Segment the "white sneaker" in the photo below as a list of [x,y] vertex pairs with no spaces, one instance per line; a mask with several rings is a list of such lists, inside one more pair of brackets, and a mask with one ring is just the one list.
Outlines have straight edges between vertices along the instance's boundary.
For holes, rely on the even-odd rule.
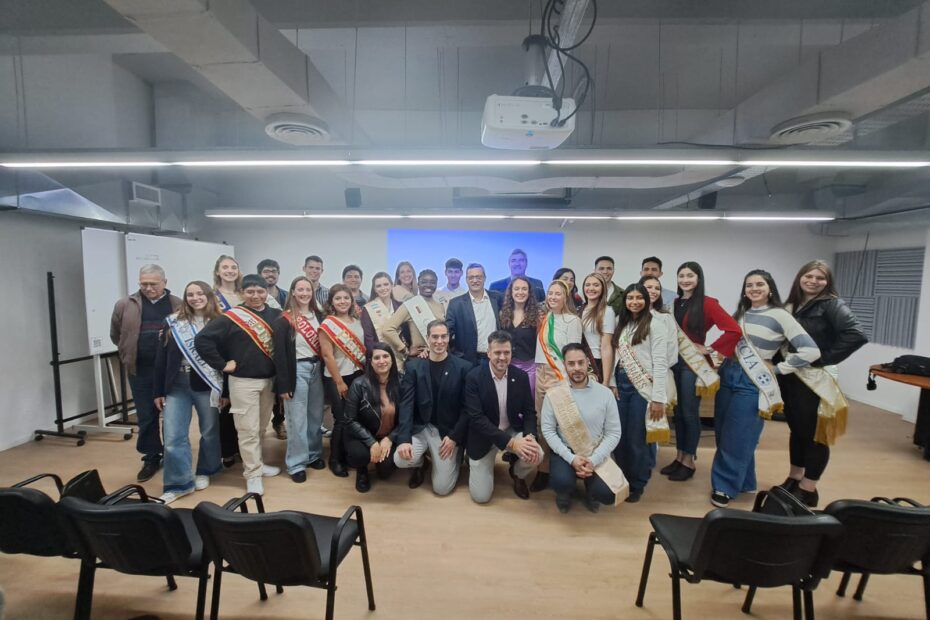
[[263,482],[261,477],[256,477],[247,479],[247,492],[251,493],[255,493],[259,495],[263,495]]
[[273,477],[279,475],[282,470],[278,467],[267,465],[263,465],[262,470],[262,477]]
[[182,497],[193,493],[194,491],[192,488],[191,490],[181,491],[168,491],[162,494],[159,498],[167,505]]
[[194,479],[194,487],[196,491],[205,490],[210,484],[210,480],[209,476],[203,475],[196,475]]

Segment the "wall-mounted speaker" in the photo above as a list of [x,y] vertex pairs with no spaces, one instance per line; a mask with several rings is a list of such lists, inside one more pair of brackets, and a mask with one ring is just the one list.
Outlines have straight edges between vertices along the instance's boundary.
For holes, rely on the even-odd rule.
[[698,198],[698,208],[702,210],[712,210],[716,208],[717,198],[717,192],[711,192],[713,193],[704,194]]
[[362,203],[360,188],[347,188],[344,193],[345,195],[345,203],[347,208],[359,208]]

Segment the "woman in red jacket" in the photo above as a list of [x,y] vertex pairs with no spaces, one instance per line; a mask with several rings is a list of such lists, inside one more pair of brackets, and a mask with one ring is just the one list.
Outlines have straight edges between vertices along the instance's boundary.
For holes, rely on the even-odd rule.
[[[682,264],[677,271],[677,297],[673,303],[675,320],[679,328],[679,361],[673,367],[678,398],[675,408],[674,421],[676,433],[677,458],[659,472],[676,482],[690,479],[695,473],[694,462],[701,429],[699,411],[702,396],[712,396],[719,387],[719,378],[714,370],[710,355],[715,351],[724,357],[731,357],[742,334],[739,325],[720,305],[717,299],[705,295],[703,270],[698,263],[689,261]],[[706,334],[713,325],[724,333],[709,346],[705,346]]]

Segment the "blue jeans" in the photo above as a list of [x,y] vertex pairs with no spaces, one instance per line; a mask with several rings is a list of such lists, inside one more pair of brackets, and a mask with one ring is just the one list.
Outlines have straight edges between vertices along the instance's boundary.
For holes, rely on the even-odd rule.
[[720,367],[721,387],[716,396],[715,409],[715,431],[717,447],[712,469],[712,483],[713,489],[735,498],[739,493],[756,491],[757,486],[754,456],[763,428],[764,420],[758,413],[758,390],[736,360],[729,359]]
[[678,362],[673,368],[678,400],[674,410],[674,420],[677,450],[695,457],[700,437],[701,428],[700,417],[700,410],[701,398],[695,394],[697,377],[684,360],[679,358]]
[[[559,456],[553,454],[550,461],[550,485],[557,495],[570,496],[574,494],[578,478],[572,466]],[[607,505],[613,505],[615,501],[615,496],[607,485],[597,475],[583,479],[587,497]]]
[[200,432],[200,436],[196,475],[212,475],[221,470],[218,410],[210,405],[210,391],[191,391],[189,375],[185,371],[180,371],[167,397],[164,412],[164,428],[165,446],[163,480],[165,491],[187,491],[193,489],[194,483],[192,473],[192,452],[189,438],[192,413],[192,408],[196,410]]
[[287,448],[285,461],[288,473],[293,474],[303,470],[308,464],[323,458],[321,425],[323,417],[324,399],[321,362],[298,361],[296,368],[297,375],[295,390],[291,399],[283,402],[288,429]]
[[134,401],[138,425],[138,432],[136,450],[143,455],[142,460],[147,463],[157,463],[162,459],[163,449],[159,425],[159,413],[154,405],[154,368],[150,366],[136,368],[136,374],[128,377]]
[[641,396],[623,371],[618,368],[615,376],[619,394],[618,407],[622,432],[620,441],[614,452],[614,457],[629,482],[631,492],[642,492],[651,477],[651,451],[646,442],[646,426],[645,419],[648,407],[647,401]]

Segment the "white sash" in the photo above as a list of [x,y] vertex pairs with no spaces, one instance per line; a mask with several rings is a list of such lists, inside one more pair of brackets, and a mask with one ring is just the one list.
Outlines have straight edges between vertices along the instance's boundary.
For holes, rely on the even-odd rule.
[[[667,419],[664,415],[657,420],[651,418],[649,407],[652,401],[653,379],[636,358],[634,349],[630,342],[630,327],[625,327],[618,341],[617,352],[618,360],[630,381],[647,404],[647,410],[645,415],[646,435],[646,443],[667,443],[670,439],[670,429]],[[674,408],[675,402],[671,396],[666,406],[666,412],[670,412]]]
[[782,411],[784,407],[778,383],[773,374],[766,365],[763,359],[752,345],[745,330],[745,322],[741,319],[740,326],[744,334],[736,344],[735,355],[743,370],[758,390],[759,395],[758,402],[758,411],[760,416],[766,419],[770,419],[774,413]]
[[374,298],[364,307],[367,309],[379,341],[383,340],[382,335],[382,329],[386,321],[393,313],[393,306],[390,308],[378,299]]
[[208,365],[202,358],[194,345],[197,329],[191,322],[178,320],[177,313],[168,316],[166,320],[176,343],[183,356],[194,370],[211,389],[211,406],[218,406],[218,400],[222,392],[223,379],[221,372]]
[[417,295],[403,302],[404,307],[407,309],[411,320],[424,341],[428,341],[428,334],[427,327],[430,322],[438,319],[435,315],[424,297]]

